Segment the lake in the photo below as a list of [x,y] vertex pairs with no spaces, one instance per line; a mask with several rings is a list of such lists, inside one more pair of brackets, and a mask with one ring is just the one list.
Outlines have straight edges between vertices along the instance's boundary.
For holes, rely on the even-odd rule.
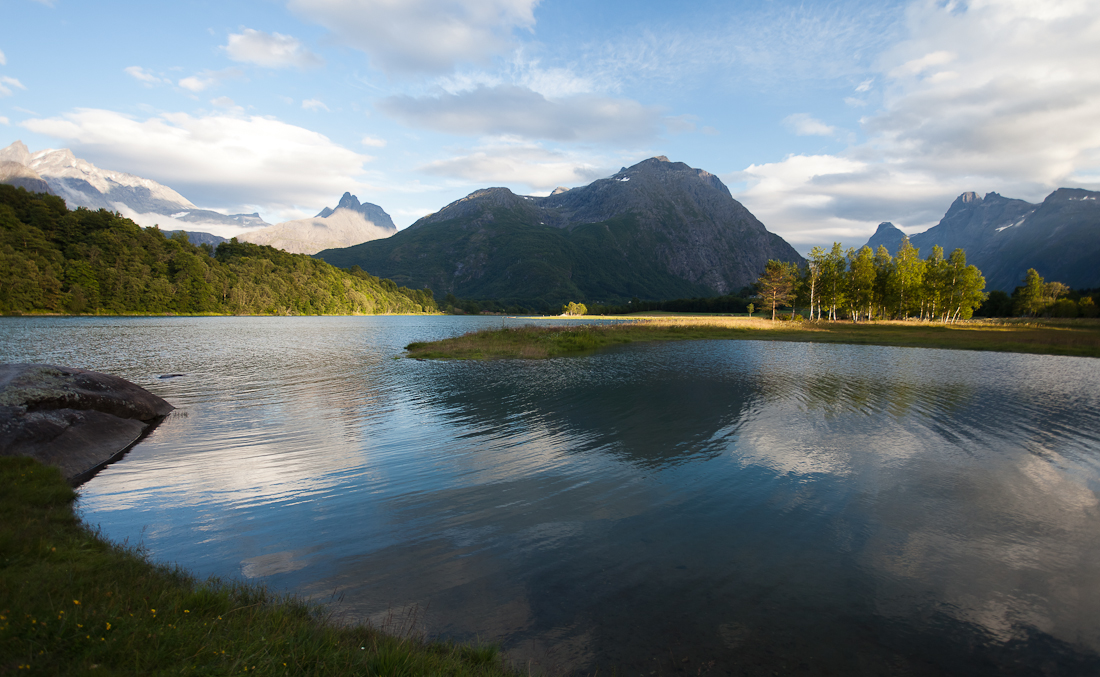
[[689,674],[1100,674],[1100,363],[1098,359],[900,348],[746,341],[705,341],[625,346],[591,355],[542,361],[424,362],[400,359],[405,344],[518,321],[486,317],[210,318],[0,318],[0,362],[47,362],[113,373],[136,382],[179,407],[151,435],[80,488],[79,513],[112,540],[144,545],[154,560],[177,563],[199,575],[247,579],[326,603],[342,618],[445,638],[499,643],[514,662],[552,673]]

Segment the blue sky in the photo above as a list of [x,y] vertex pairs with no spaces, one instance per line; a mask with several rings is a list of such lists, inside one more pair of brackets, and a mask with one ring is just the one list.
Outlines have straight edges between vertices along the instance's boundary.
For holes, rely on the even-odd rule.
[[503,185],[524,194],[546,194],[555,187],[583,185],[650,156],[662,155],[717,174],[764,224],[804,252],[816,244],[861,245],[882,220],[916,233],[937,222],[957,195],[969,189],[1037,201],[1058,186],[1100,189],[1100,15],[1093,0],[1003,0],[887,2],[589,2],[550,0],[276,0],[168,3],[56,0],[4,0],[6,20],[0,27],[0,147],[20,138],[32,151],[66,147],[101,167],[155,179],[203,207],[230,213],[259,211],[269,223],[312,215],[347,191],[385,208],[401,228],[480,187]]

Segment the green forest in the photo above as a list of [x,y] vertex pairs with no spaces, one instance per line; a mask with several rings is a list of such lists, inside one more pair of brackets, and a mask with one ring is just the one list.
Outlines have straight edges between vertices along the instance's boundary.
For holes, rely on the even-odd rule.
[[231,240],[216,247],[192,245],[182,231],[168,238],[157,228],[142,228],[129,219],[105,210],[69,209],[61,198],[0,184],[0,313],[124,314],[268,314],[289,315],[422,313],[438,311],[431,290],[413,290],[397,286],[393,281],[372,276],[357,267],[344,271],[313,257]]

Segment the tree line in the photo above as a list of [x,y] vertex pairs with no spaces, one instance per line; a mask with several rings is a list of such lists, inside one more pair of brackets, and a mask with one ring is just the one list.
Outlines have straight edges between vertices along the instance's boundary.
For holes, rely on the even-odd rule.
[[1011,295],[999,290],[990,292],[986,301],[975,313],[976,316],[994,317],[1005,317],[1012,316],[1025,317],[1094,318],[1100,315],[1100,309],[1094,301],[1094,297],[1100,290],[1075,290],[1058,281],[1047,282],[1035,269],[1029,269],[1025,274],[1022,284],[1016,288]]
[[974,265],[967,265],[964,250],[956,249],[945,259],[942,247],[934,246],[928,257],[921,260],[918,250],[905,237],[895,257],[882,245],[874,252],[868,246],[844,251],[838,242],[829,251],[814,246],[805,266],[770,260],[757,284],[763,307],[772,312],[773,320],[780,307],[801,306],[808,309],[810,318],[835,320],[844,317],[855,320],[915,318],[948,322],[970,318],[986,299],[984,277]]
[[957,248],[945,259],[941,246],[934,246],[928,258],[920,259],[919,252],[905,237],[895,257],[882,245],[873,253],[869,247],[843,250],[838,242],[828,251],[816,246],[803,266],[770,260],[756,286],[763,308],[771,311],[773,320],[781,307],[806,308],[811,319],[835,319],[846,317],[854,320],[915,318],[951,322],[976,316],[991,317],[1097,317],[1100,312],[1088,290],[1076,292],[1060,282],[1046,282],[1035,269],[1029,269],[1022,282],[1011,295],[999,290],[984,293],[985,279],[975,266],[967,265],[965,251]]
[[313,257],[289,253],[269,247],[231,240],[216,247],[192,245],[182,231],[168,238],[157,228],[142,228],[129,219],[106,210],[68,209],[61,198],[0,184],[0,312],[102,313],[261,314],[363,314],[435,312],[437,308],[431,290],[410,290],[357,269],[341,270]]

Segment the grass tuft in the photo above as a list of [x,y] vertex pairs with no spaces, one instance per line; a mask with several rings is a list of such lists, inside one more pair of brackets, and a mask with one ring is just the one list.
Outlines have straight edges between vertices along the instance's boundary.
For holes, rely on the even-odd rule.
[[199,581],[178,567],[151,564],[141,551],[112,544],[76,519],[72,507],[77,496],[57,470],[26,458],[0,458],[0,674],[51,674],[157,675],[168,674],[238,675],[256,672],[267,675],[437,675],[482,676],[512,675],[494,647],[473,647],[390,635],[369,627],[339,625],[326,616],[323,608],[290,597],[273,595],[260,586],[216,580]]

